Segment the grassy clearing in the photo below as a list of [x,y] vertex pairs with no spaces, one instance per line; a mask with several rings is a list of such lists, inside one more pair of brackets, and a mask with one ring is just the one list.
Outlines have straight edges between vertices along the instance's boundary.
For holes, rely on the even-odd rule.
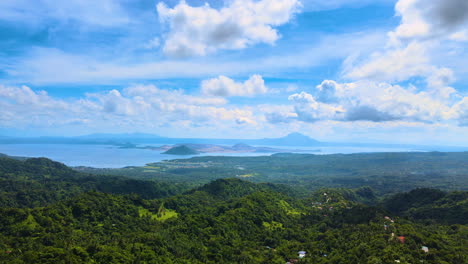
[[174,210],[164,208],[162,204],[161,206],[158,210],[158,213],[153,213],[147,209],[142,207],[139,208],[139,216],[142,217],[149,217],[153,220],[160,221],[166,221],[167,219],[174,218],[178,217],[178,213]]
[[280,200],[278,204],[279,204],[280,208],[286,211],[287,215],[300,215],[301,213],[300,211],[296,210],[287,202],[283,200]]

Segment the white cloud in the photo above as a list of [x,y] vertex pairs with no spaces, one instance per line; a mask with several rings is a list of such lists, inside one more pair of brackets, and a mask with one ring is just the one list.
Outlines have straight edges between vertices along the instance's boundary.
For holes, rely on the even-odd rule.
[[264,114],[265,118],[265,122],[266,121],[272,124],[283,123],[290,123],[296,121],[298,116],[295,112],[293,107],[289,105],[260,105],[257,107],[260,112]]
[[396,14],[401,16],[401,23],[394,31],[390,33],[391,38],[404,40],[418,38],[422,39],[445,36],[449,34],[457,34],[459,30],[468,25],[468,1],[464,0],[434,0],[430,1],[424,0],[399,0],[395,6]]
[[345,70],[344,77],[354,80],[368,80],[378,82],[386,82],[390,83],[395,82],[405,81],[415,77],[423,78],[427,85],[426,87],[427,91],[442,98],[449,99],[452,94],[456,93],[456,90],[450,86],[455,80],[454,72],[450,68],[432,66],[428,55],[430,48],[429,44],[418,42],[412,42],[404,47],[386,50],[383,54],[378,52],[371,55],[371,57],[361,64],[353,65]]
[[464,30],[451,34],[449,37],[449,39],[462,42],[468,41],[468,30]]
[[381,122],[398,120],[411,122],[434,123],[457,121],[462,124],[466,114],[464,101],[449,100],[431,92],[419,91],[413,86],[407,88],[397,85],[366,81],[346,83],[340,83],[330,80],[326,80],[316,87],[315,96],[306,92],[297,93],[290,96],[289,100],[293,103],[295,116],[282,109],[275,109],[275,111],[266,111],[265,116],[270,123],[289,122],[294,119],[306,122],[317,122],[323,120],[348,121],[362,121]]
[[167,102],[178,102],[182,101],[190,105],[214,105],[212,106],[220,105],[224,105],[227,103],[226,99],[217,97],[195,96],[190,95],[186,95],[183,90],[169,90],[161,89],[153,85],[135,85],[124,89],[124,93],[127,97],[131,97],[154,98],[159,98]]
[[29,126],[50,127],[67,125],[72,126],[86,123],[87,127],[104,127],[108,129],[118,125],[128,128],[140,127],[144,128],[150,126],[155,127],[184,122],[188,122],[189,125],[220,126],[256,125],[255,116],[251,110],[247,107],[240,108],[226,105],[226,101],[222,98],[188,95],[179,90],[163,90],[151,85],[136,85],[125,89],[121,92],[117,90],[113,90],[97,93],[89,93],[83,98],[67,100],[53,98],[43,91],[34,91],[27,86],[19,87],[0,86],[0,126],[6,127],[11,126]]
[[298,86],[294,84],[290,84],[290,86],[289,84],[285,90],[287,92],[293,92],[299,89],[299,88]]
[[[151,58],[145,58],[137,60],[125,56],[117,58],[113,57],[106,57],[102,58],[102,54],[75,54],[62,51],[58,49],[48,48],[31,47],[28,53],[13,60],[0,60],[0,67],[8,74],[11,79],[36,84],[61,84],[68,83],[115,84],[123,81],[134,80],[138,82],[142,79],[147,79],[200,77],[205,78],[218,75],[228,75],[245,76],[255,72],[273,73],[277,76],[283,72],[305,67],[309,68],[318,67],[332,60],[343,59],[352,53],[371,49],[385,38],[385,34],[372,32],[364,32],[364,33],[327,36],[311,46],[303,47],[295,47],[279,53],[269,53],[253,57],[239,59],[223,58],[225,59],[208,60],[201,58],[189,60],[161,60],[155,61]],[[348,43],[344,48],[340,43]]]
[[252,75],[249,79],[242,83],[235,82],[235,81],[225,76],[220,76],[216,78],[211,79],[202,81],[201,85],[201,89],[202,93],[207,95],[227,97],[230,96],[252,96],[258,94],[263,94],[269,91],[268,90],[264,83],[264,81],[260,75]]
[[[451,85],[455,80],[455,73],[452,69],[439,65],[448,63],[461,53],[456,51],[464,48],[459,42],[463,37],[465,25],[468,26],[468,2],[464,0],[436,0],[432,1],[414,0],[399,0],[395,6],[396,14],[402,18],[400,24],[395,30],[388,33],[387,43],[381,50],[372,53],[368,58],[348,57],[343,66],[342,76],[356,82],[365,80],[376,82],[395,83],[422,79],[426,82],[426,86],[422,88],[431,96],[447,103],[458,93]],[[441,46],[454,52],[443,52]],[[435,58],[443,58],[439,63],[435,63]]]
[[454,105],[451,110],[452,117],[458,119],[460,127],[461,126],[468,126],[468,97],[464,97],[461,101]]
[[426,45],[417,42],[413,42],[403,48],[390,49],[383,52],[384,53],[378,52],[372,54],[369,59],[362,63],[351,68],[345,73],[345,77],[357,80],[364,79],[379,81],[402,81],[414,76],[427,76],[431,72],[432,68],[429,64],[429,60],[427,56]]
[[207,4],[199,7],[193,7],[182,1],[172,9],[161,2],[157,4],[157,9],[160,20],[169,25],[169,31],[163,47],[165,54],[174,57],[188,57],[196,55],[205,55],[221,49],[235,50],[244,48],[259,43],[273,44],[280,36],[274,27],[287,23],[300,8],[300,0],[262,0],[258,1],[248,0],[233,0],[226,6],[218,10],[211,7]]
[[331,87],[330,82],[334,85],[334,102],[346,109],[346,113],[343,118],[350,121],[357,120],[382,121],[397,120],[405,120],[425,122],[436,122],[440,120],[444,120],[448,118],[447,114],[449,107],[439,98],[427,92],[422,91],[418,92],[414,87],[405,88],[399,85],[393,85],[386,83],[379,83],[366,81],[362,81],[351,83],[337,83],[332,81],[326,81],[318,86],[319,92],[321,86],[326,85]]
[[305,92],[300,93],[291,95],[288,99],[294,103],[294,108],[298,118],[298,120],[306,122],[315,122],[321,120],[334,119],[336,115],[339,115],[343,110],[340,106],[336,106],[322,103],[316,101],[312,95]]

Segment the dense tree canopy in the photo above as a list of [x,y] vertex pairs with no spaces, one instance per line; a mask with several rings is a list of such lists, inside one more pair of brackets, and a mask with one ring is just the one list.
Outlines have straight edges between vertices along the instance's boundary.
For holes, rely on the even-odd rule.
[[[468,206],[468,192],[445,192],[434,189],[418,189],[385,197],[381,200],[369,186],[353,189],[322,188],[302,198],[295,196],[295,188],[272,184],[257,184],[234,178],[217,180],[184,193],[172,194],[167,190],[179,190],[170,184],[105,176],[92,176],[76,172],[61,164],[43,159],[20,161],[3,158],[0,162],[1,179],[9,184],[2,184],[2,206],[0,210],[0,263],[287,263],[394,263],[468,263],[468,229],[465,218]],[[298,251],[306,251],[305,257],[299,258]]]

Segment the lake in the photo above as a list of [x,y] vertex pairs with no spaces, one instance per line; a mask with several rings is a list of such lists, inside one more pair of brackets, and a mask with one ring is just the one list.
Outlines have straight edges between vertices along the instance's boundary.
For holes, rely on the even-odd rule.
[[[148,163],[172,159],[189,158],[193,156],[182,156],[162,154],[158,151],[146,149],[127,149],[109,145],[91,145],[69,144],[0,144],[0,153],[13,156],[34,157],[45,157],[65,164],[69,166],[86,166],[100,168],[118,168],[128,166],[142,166]],[[400,152],[415,151],[411,149],[395,148],[346,147],[313,147],[305,148],[277,146],[267,146],[280,149],[300,149],[305,151],[301,153],[327,154],[344,153],[342,154],[371,152]],[[212,153],[208,154],[202,154],[196,156],[266,156],[271,154],[259,153]],[[321,152],[315,152],[318,148]]]

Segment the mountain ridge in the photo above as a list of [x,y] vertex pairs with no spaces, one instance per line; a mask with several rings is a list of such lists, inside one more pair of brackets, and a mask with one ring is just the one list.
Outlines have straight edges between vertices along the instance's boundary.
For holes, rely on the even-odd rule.
[[314,147],[367,147],[372,148],[376,147],[381,148],[409,148],[420,151],[440,151],[444,152],[463,151],[468,151],[468,146],[430,145],[407,144],[386,142],[378,143],[344,142],[331,142],[319,141],[308,136],[297,132],[293,132],[285,136],[276,138],[240,139],[204,138],[173,138],[161,136],[153,134],[138,133],[108,134],[93,134],[80,136],[66,137],[0,137],[0,144],[72,144],[109,145],[118,146],[136,144],[178,144],[182,143],[189,144],[207,144],[230,145],[235,145],[240,143],[249,145],[270,146],[291,146]]

